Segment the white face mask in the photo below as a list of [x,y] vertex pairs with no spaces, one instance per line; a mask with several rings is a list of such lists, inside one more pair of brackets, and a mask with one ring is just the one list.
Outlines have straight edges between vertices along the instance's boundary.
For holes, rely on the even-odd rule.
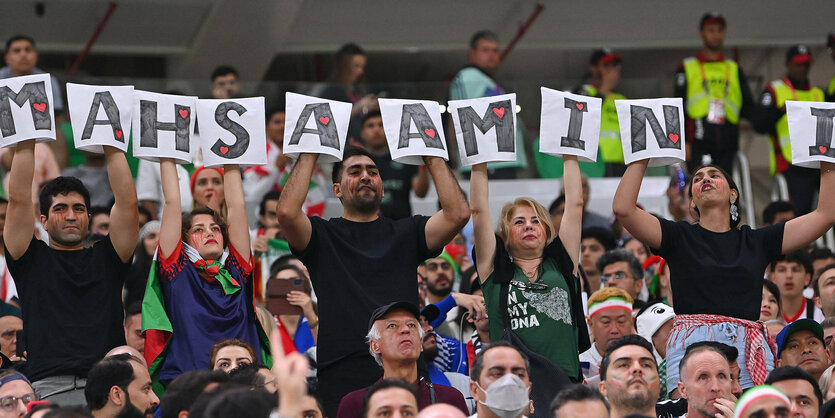
[[488,408],[495,414],[502,418],[516,418],[522,414],[529,404],[529,388],[518,376],[512,373],[508,373],[495,381],[486,389],[475,383],[486,395],[486,401],[478,401]]

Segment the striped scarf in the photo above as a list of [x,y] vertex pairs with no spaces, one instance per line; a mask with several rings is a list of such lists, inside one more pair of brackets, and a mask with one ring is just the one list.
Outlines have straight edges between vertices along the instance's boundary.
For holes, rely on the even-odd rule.
[[776,347],[768,341],[768,334],[763,322],[746,320],[718,315],[702,314],[694,315],[679,315],[675,317],[673,329],[669,339],[675,340],[680,332],[685,332],[685,336],[682,340],[682,349],[685,349],[684,342],[698,327],[727,323],[735,324],[746,328],[745,352],[746,358],[745,365],[754,385],[763,385],[767,376],[766,349],[770,349],[776,359]]

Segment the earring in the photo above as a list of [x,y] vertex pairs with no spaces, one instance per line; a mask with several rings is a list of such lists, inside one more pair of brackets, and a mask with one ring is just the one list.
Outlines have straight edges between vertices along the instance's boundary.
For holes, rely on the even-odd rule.
[[736,204],[736,198],[731,198],[730,203],[730,213],[732,221],[736,222],[739,218],[739,214],[737,205]]

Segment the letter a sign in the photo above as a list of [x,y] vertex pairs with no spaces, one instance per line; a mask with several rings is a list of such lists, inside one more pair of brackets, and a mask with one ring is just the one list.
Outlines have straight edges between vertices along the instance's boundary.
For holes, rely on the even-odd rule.
[[286,156],[296,159],[300,153],[312,153],[319,154],[319,162],[334,162],[342,160],[352,108],[352,104],[297,94],[287,92],[286,97],[286,111],[284,144],[283,151]]
[[438,103],[433,101],[394,99],[379,99],[379,103],[385,131],[392,159],[401,163],[415,165],[420,165],[424,164],[423,156],[435,156],[448,160],[448,153],[446,149],[440,112]]
[[684,120],[682,98],[662,98],[660,99],[628,100],[615,100],[619,122],[625,163],[629,164],[635,161],[649,159],[649,166],[662,166],[685,160],[686,156],[683,127]]
[[835,150],[833,150],[833,134],[835,114],[835,103],[786,101],[789,133],[792,151],[792,164],[809,168],[820,168],[820,161],[835,162]]

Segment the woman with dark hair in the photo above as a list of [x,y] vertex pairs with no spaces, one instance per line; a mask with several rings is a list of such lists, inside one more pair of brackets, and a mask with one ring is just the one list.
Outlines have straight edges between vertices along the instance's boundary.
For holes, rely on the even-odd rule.
[[294,265],[284,264],[277,267],[268,282],[279,280],[302,281],[303,291],[292,290],[285,296],[289,304],[301,308],[302,314],[286,314],[274,315],[283,344],[286,353],[294,351],[304,352],[316,345],[319,327],[319,321],[315,305],[311,299],[312,287],[308,277],[301,269]]
[[[621,223],[632,236],[648,245],[654,253],[664,257],[670,267],[672,292],[677,316],[667,347],[667,388],[674,388],[679,381],[678,366],[686,347],[694,342],[712,340],[734,346],[739,350],[740,382],[744,389],[763,383],[768,373],[774,366],[775,349],[767,343],[765,326],[759,321],[763,287],[762,276],[769,263],[780,255],[804,247],[825,233],[835,221],[835,200],[821,199],[816,211],[787,222],[754,230],[746,225],[740,226],[740,215],[737,203],[741,193],[732,178],[722,169],[713,165],[700,167],[694,173],[687,187],[690,209],[698,215],[698,223],[674,222],[657,218],[636,206],[638,194],[649,160],[642,160],[630,164],[622,178],[614,198],[613,210]],[[835,191],[835,164],[821,162],[821,197]]]
[[367,56],[364,50],[358,45],[354,43],[349,43],[342,46],[336,53],[336,63],[329,80],[329,84],[321,93],[312,95],[353,104],[349,129],[348,137],[359,141],[363,118],[371,111],[379,109],[375,94],[369,94],[365,85],[365,70],[367,62]]
[[[187,371],[203,369],[209,364],[211,347],[218,341],[237,338],[253,347],[256,355],[253,360],[270,364],[268,359],[262,359],[262,340],[266,339],[258,321],[253,304],[252,259],[240,168],[236,165],[226,165],[222,175],[225,201],[212,200],[215,204],[208,206],[197,205],[190,213],[181,214],[178,178],[174,160],[161,157],[160,166],[164,199],[159,240],[159,279],[150,279],[143,304],[143,328],[147,330],[145,353],[153,380],[165,383]],[[222,216],[214,209],[224,205],[228,213],[228,225]],[[216,169],[206,169],[202,172],[219,173]],[[199,182],[199,174],[194,177]]]
[[763,322],[782,318],[781,299],[779,287],[773,282],[767,279],[763,279],[763,289],[761,307],[759,320]]
[[211,370],[222,370],[228,373],[237,367],[242,364],[253,364],[256,355],[253,348],[245,342],[238,339],[226,339],[212,346],[210,356],[208,367]]

